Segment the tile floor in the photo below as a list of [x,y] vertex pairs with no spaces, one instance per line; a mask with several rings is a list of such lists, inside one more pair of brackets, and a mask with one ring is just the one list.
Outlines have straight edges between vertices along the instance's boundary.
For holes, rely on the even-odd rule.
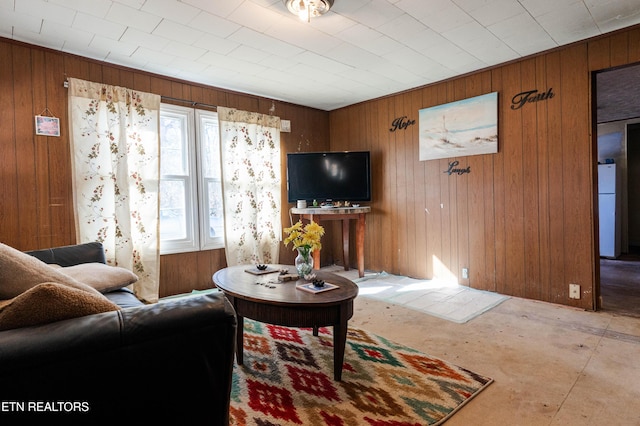
[[388,301],[359,296],[355,302],[355,313],[349,324],[370,331],[493,378],[495,382],[452,417],[445,425],[450,426],[485,425],[640,425],[640,319],[603,312],[590,312],[564,306],[511,297],[467,322],[459,323],[431,315]]

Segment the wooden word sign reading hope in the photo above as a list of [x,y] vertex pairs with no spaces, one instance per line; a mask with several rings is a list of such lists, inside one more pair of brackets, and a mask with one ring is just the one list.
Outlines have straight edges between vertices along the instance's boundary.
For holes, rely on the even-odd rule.
[[388,131],[393,132],[399,129],[401,129],[406,130],[410,125],[414,125],[415,124],[415,120],[407,119],[407,115],[402,117],[396,118],[393,121],[391,126],[393,126]]

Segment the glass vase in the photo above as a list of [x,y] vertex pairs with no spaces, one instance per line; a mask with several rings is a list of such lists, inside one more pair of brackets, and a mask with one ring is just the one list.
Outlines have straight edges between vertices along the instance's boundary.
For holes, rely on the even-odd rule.
[[306,247],[297,247],[298,255],[296,256],[294,264],[300,278],[304,278],[305,275],[312,273],[313,269],[314,262],[311,253],[311,249]]

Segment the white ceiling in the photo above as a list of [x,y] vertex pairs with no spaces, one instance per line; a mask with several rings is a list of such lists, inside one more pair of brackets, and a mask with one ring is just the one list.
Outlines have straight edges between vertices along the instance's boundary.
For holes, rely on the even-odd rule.
[[337,0],[329,13],[306,24],[290,13],[281,0],[0,0],[0,36],[111,63],[221,88],[253,94],[325,110],[330,110],[424,85],[640,23],[640,0]]

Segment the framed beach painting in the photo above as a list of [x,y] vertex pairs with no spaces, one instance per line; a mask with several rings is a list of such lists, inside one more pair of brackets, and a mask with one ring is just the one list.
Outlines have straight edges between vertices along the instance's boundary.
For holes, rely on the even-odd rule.
[[473,155],[498,153],[498,100],[497,91],[487,94],[437,106],[421,109],[419,113],[419,157],[420,161]]

